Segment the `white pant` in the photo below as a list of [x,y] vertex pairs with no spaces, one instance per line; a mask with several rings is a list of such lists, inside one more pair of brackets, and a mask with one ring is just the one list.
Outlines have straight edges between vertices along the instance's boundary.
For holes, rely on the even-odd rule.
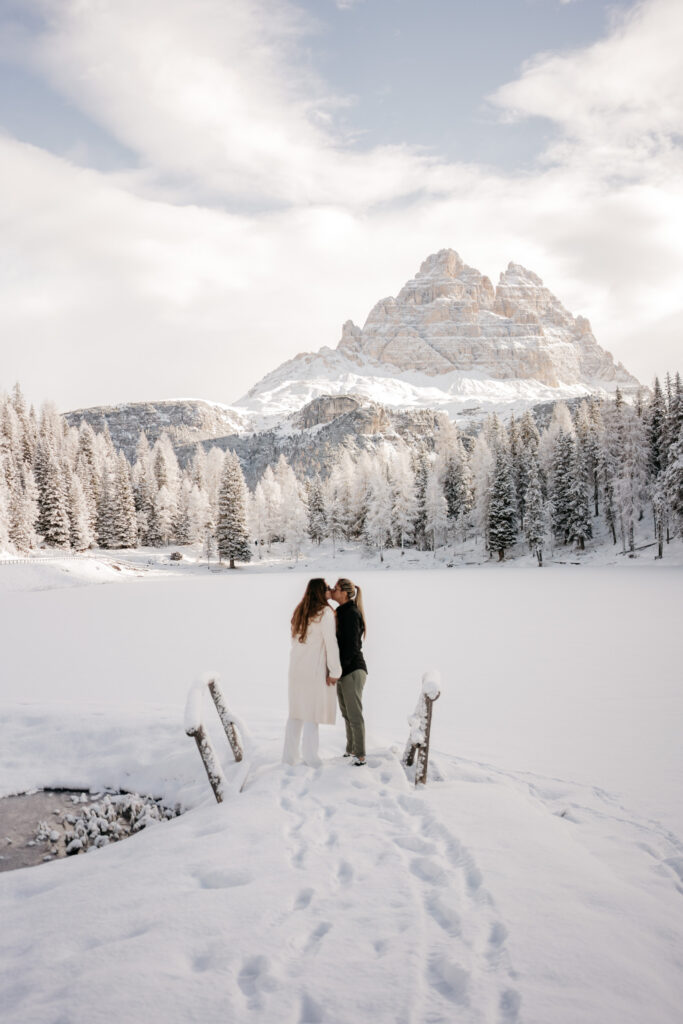
[[319,731],[318,724],[313,722],[305,722],[300,719],[290,718],[286,722],[285,740],[282,761],[286,764],[295,765],[300,759],[300,746],[303,732],[303,759],[306,764],[313,767],[318,767],[321,763],[318,756],[319,738]]

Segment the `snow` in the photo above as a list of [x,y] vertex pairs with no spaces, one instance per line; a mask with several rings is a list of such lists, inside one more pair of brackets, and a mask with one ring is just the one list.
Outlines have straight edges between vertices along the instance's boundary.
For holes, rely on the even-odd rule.
[[429,409],[444,412],[460,423],[474,417],[481,418],[490,413],[517,415],[536,404],[597,395],[607,397],[605,382],[561,384],[554,388],[533,379],[498,379],[476,370],[451,372],[432,375],[415,371],[400,371],[397,367],[381,363],[366,356],[351,359],[336,351],[322,349],[319,353],[303,356],[289,361],[271,373],[234,404],[233,408],[250,423],[250,430],[274,429],[285,416],[292,415],[314,399],[324,395],[350,394],[397,409]]
[[441,688],[441,677],[440,672],[436,669],[431,669],[423,674],[422,683],[422,693],[427,697],[434,700],[439,696]]
[[[152,795],[186,810],[182,816],[115,845],[0,875],[0,1005],[11,1024],[67,1020],[75,1024],[122,1020],[273,1022],[513,1022],[528,1024],[675,1024],[683,996],[683,836],[679,621],[682,571],[662,564],[536,568],[507,565],[431,571],[365,571],[339,557],[318,572],[352,577],[363,589],[368,621],[366,705],[369,767],[357,770],[342,760],[343,725],[321,729],[321,769],[280,765],[287,696],[288,620],[309,572],[265,572],[262,566],[214,575],[189,565],[108,574],[106,587],[90,562],[74,560],[60,587],[56,564],[0,567],[3,656],[0,684],[0,794],[56,785],[98,791],[108,786]],[[209,665],[220,675],[225,698],[250,728],[247,766],[236,764],[210,700],[203,716],[230,787],[224,803],[216,805],[194,742],[183,731],[187,691]],[[408,732],[406,718],[424,685],[437,686],[436,665],[444,680],[433,714],[429,785],[413,790],[399,761]]]

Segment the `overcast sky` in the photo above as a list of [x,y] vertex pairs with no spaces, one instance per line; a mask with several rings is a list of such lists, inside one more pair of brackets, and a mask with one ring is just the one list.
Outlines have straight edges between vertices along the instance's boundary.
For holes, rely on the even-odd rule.
[[573,313],[588,315],[598,340],[644,382],[683,365],[683,5],[680,0],[608,3],[592,0],[228,0],[0,0],[0,392],[19,380],[30,400],[54,399],[62,410],[95,404],[189,396],[231,403],[273,367],[298,352],[336,345],[346,318],[362,324],[375,301],[398,291],[429,253],[449,246],[494,281],[511,259],[535,270]]

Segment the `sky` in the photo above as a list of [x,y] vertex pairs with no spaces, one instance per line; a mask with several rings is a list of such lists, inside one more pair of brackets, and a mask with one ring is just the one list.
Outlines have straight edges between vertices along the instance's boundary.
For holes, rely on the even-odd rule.
[[597,340],[644,383],[683,365],[683,4],[678,0],[477,0],[78,0],[0,0],[0,392],[19,380],[30,401],[53,400],[62,411],[91,405],[188,397],[233,403],[264,375],[296,353],[336,345],[347,318],[361,325],[378,299],[396,294],[430,253],[449,246],[495,282],[511,260],[536,272],[571,312],[589,317]]

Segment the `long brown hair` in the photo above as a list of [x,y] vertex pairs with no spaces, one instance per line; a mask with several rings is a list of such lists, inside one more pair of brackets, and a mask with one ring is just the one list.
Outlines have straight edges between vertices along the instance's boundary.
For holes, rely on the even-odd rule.
[[357,607],[361,615],[363,626],[363,636],[365,637],[367,633],[366,622],[361,588],[348,579],[344,578],[340,578],[337,582],[337,587],[347,593],[350,600],[355,601]]
[[305,642],[310,621],[320,615],[328,605],[326,597],[327,587],[326,581],[322,577],[309,580],[303,598],[295,608],[291,621],[291,631],[292,637],[298,637],[300,644]]

